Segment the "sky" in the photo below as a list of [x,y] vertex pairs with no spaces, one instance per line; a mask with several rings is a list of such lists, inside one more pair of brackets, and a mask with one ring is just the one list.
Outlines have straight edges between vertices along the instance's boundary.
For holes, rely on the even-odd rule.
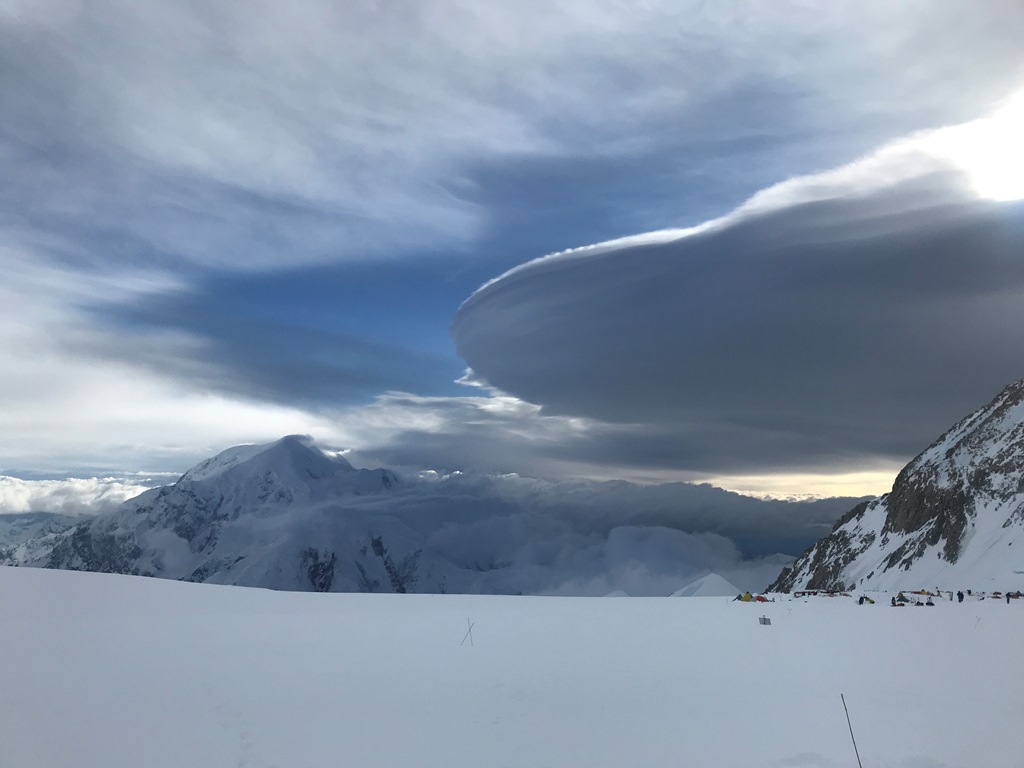
[[655,481],[705,481],[752,493],[829,495],[885,492],[899,468],[963,416],[1024,375],[1024,54],[1024,9],[1017,0],[733,3],[501,0],[494,2],[102,2],[8,0],[0,5],[0,472],[0,504],[24,507],[26,495],[64,493],[33,481],[97,477],[90,487],[106,496],[177,474],[231,445],[305,433],[362,465]]

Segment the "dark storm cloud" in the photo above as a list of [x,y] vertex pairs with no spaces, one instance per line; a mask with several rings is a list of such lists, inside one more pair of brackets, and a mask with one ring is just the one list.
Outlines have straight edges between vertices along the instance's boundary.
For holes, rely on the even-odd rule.
[[910,458],[955,421],[1024,373],[1024,204],[986,202],[965,193],[965,178],[932,162],[925,173],[865,190],[841,180],[823,194],[810,183],[787,201],[742,211],[712,228],[669,242],[633,242],[540,260],[513,271],[478,291],[461,309],[451,328],[460,354],[485,381],[554,413],[584,416],[652,433],[649,461],[717,473],[838,466],[842,462],[882,458]]

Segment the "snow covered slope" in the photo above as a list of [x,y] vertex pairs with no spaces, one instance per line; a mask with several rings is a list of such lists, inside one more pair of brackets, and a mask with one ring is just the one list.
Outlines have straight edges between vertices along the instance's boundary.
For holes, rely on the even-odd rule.
[[1007,387],[989,404],[964,418],[900,472],[890,492],[878,500],[859,504],[837,522],[832,532],[803,553],[792,567],[785,569],[770,589],[777,592],[809,588],[828,589],[860,588],[1024,589],[1024,379]]
[[[378,496],[397,485],[397,477],[387,470],[354,469],[344,458],[328,456],[301,437],[289,436],[267,445],[233,447],[196,466],[173,485],[147,491],[116,510],[87,520],[59,538],[47,555],[20,564],[53,568],[108,572],[291,589],[331,590],[335,576],[334,544],[347,533],[354,516],[336,514],[349,500],[363,495]],[[366,552],[373,543],[360,528]],[[394,579],[408,578],[408,574],[396,571]],[[330,516],[334,525],[322,524]],[[313,535],[327,531],[334,536]],[[398,582],[395,591],[404,591]]]
[[750,499],[703,485],[640,486],[623,482],[549,481],[523,477],[425,473],[400,477],[386,469],[355,469],[342,458],[324,453],[306,439],[292,436],[267,445],[233,447],[187,471],[175,484],[146,492],[115,510],[82,521],[65,533],[30,542],[9,554],[11,564],[153,576],[181,580],[305,591],[542,593],[602,595],[618,589],[632,595],[663,595],[712,570],[744,589],[762,588],[792,557],[778,554],[770,546],[799,539],[801,548],[822,534],[849,501],[831,500],[798,504]]
[[0,568],[1,633],[0,678],[0,764],[6,768],[226,768],[309,768],[335,766],[366,768],[624,768],[736,768],[856,768],[840,694],[845,694],[863,765],[872,768],[1021,768],[1020,728],[1024,667],[1015,661],[1024,631],[1024,601],[947,602],[928,608],[889,608],[887,599],[859,607],[852,597],[745,604],[726,598],[564,598],[427,595],[302,594],[36,569]]
[[82,521],[81,516],[44,512],[25,512],[17,513],[0,514],[0,564],[16,563],[48,552],[56,535],[66,531]]

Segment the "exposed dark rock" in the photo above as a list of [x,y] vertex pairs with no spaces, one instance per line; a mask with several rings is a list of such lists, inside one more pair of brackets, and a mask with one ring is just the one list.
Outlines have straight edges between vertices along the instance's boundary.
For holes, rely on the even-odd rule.
[[[989,404],[964,418],[912,461],[898,475],[890,492],[877,501],[857,505],[835,523],[831,533],[806,550],[791,567],[785,569],[768,589],[787,592],[798,588],[835,590],[854,587],[847,573],[856,562],[864,583],[890,572],[909,572],[926,557],[955,564],[960,561],[968,535],[983,508],[986,515],[1008,515],[1000,528],[1007,530],[1024,527],[1024,379],[1007,387]],[[878,530],[865,529],[865,513],[882,509],[885,519]],[[861,563],[879,536],[882,550],[873,549],[877,562]]]
[[322,554],[314,548],[308,548],[301,553],[300,560],[314,592],[329,592],[333,583],[337,561],[337,555],[332,551],[328,557],[326,553]]
[[92,530],[93,526],[89,523],[83,523],[76,527],[54,547],[50,555],[47,567],[121,574],[142,575],[137,562],[143,552],[130,534]]

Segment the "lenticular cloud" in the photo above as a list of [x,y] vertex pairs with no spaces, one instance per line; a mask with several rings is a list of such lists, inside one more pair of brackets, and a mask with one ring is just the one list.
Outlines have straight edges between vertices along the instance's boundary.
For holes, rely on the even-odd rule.
[[904,140],[837,171],[785,182],[761,193],[729,215],[693,229],[654,233],[546,257],[519,267],[482,287],[461,306],[451,328],[459,352],[480,378],[551,413],[580,415],[648,430],[653,460],[682,468],[718,472],[826,467],[853,461],[905,459],[924,448],[952,419],[982,403],[1024,370],[1024,202],[995,202],[979,197],[962,165],[931,151],[933,133]]

